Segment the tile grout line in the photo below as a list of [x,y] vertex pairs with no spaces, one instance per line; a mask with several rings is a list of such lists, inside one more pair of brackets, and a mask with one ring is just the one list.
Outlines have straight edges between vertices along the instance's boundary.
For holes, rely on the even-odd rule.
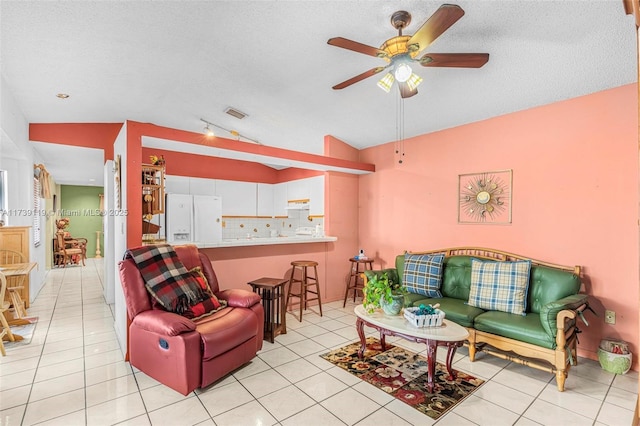
[[[29,395],[25,404],[25,409],[22,416],[20,424],[23,424],[29,407],[31,395],[33,391],[33,388],[36,382],[36,378],[40,365],[49,334],[49,331],[51,327],[51,323],[58,301],[59,295],[62,289],[64,278],[64,270],[63,275],[60,285],[58,289],[55,293],[55,300],[51,315],[49,319],[46,333],[44,343],[41,350],[38,360],[34,375],[29,392]],[[52,419],[46,419],[45,422]],[[32,339],[34,337],[32,334]]]

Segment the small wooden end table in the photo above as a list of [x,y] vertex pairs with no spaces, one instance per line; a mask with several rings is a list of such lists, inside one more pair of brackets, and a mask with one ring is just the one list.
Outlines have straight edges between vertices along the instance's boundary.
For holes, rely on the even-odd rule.
[[412,326],[402,315],[388,316],[379,311],[368,315],[363,305],[357,305],[354,310],[357,317],[356,325],[361,344],[358,354],[359,358],[363,358],[366,347],[366,338],[364,332],[364,325],[374,328],[380,332],[380,341],[383,350],[386,350],[385,335],[402,337],[407,340],[419,343],[426,343],[427,347],[428,369],[427,385],[429,392],[433,393],[437,346],[444,346],[448,347],[446,362],[446,368],[452,380],[457,376],[450,366],[456,351],[468,337],[469,333],[464,327],[445,319],[441,327],[428,327],[420,328]]
[[[354,257],[349,259],[351,263],[350,275],[348,280],[343,303],[343,307],[345,307],[348,296],[350,290],[353,290],[353,298],[355,303],[357,292],[358,290],[362,290],[364,288],[364,284],[362,281],[361,274],[366,270],[373,270],[373,260],[368,258],[366,259],[357,259]],[[360,271],[360,265],[363,265],[363,269]]]
[[247,283],[252,287],[253,291],[261,296],[264,310],[264,339],[273,343],[276,336],[280,334],[286,334],[286,316],[285,291],[285,284],[290,280],[284,279],[263,277]]

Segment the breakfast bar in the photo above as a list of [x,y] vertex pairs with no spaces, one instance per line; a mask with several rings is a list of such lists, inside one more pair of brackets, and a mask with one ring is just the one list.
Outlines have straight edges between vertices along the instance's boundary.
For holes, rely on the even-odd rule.
[[327,236],[322,237],[300,236],[288,236],[286,237],[268,237],[224,239],[220,242],[214,243],[201,243],[195,242],[194,244],[200,248],[236,247],[249,246],[280,245],[289,244],[319,243],[326,242],[333,242],[337,241],[337,237]]

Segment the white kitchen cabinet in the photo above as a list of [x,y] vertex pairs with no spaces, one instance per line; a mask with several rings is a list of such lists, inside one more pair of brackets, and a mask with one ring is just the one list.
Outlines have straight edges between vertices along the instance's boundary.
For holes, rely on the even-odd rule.
[[324,215],[324,181],[325,183],[324,175],[319,175],[321,176],[317,176],[305,179],[307,182],[309,193],[308,199],[310,199],[309,210],[309,215],[314,216],[319,216]]
[[301,179],[287,182],[287,196],[288,200],[294,200],[309,199],[309,194],[308,185],[306,181],[308,179]]
[[196,195],[202,195],[211,196],[216,195],[216,182],[214,179],[204,178],[190,177],[189,184],[189,194]]
[[165,194],[171,193],[182,194],[189,194],[190,178],[188,177],[173,175],[165,175]]
[[273,204],[274,202],[273,215],[276,216],[282,216],[287,217],[288,213],[286,209],[287,205],[288,197],[287,191],[288,187],[288,182],[273,184]]
[[257,183],[257,216],[263,216],[272,217],[274,214],[274,185],[262,183]]
[[225,180],[216,180],[216,194],[222,198],[222,214],[225,216],[255,216],[257,209],[257,184],[250,182],[233,181]]

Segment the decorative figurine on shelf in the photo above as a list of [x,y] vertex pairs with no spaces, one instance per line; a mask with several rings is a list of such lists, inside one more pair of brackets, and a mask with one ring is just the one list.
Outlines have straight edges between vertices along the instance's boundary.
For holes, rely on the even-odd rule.
[[165,160],[163,155],[162,155],[159,157],[155,155],[151,155],[150,158],[151,164],[153,165],[160,166],[165,165]]

